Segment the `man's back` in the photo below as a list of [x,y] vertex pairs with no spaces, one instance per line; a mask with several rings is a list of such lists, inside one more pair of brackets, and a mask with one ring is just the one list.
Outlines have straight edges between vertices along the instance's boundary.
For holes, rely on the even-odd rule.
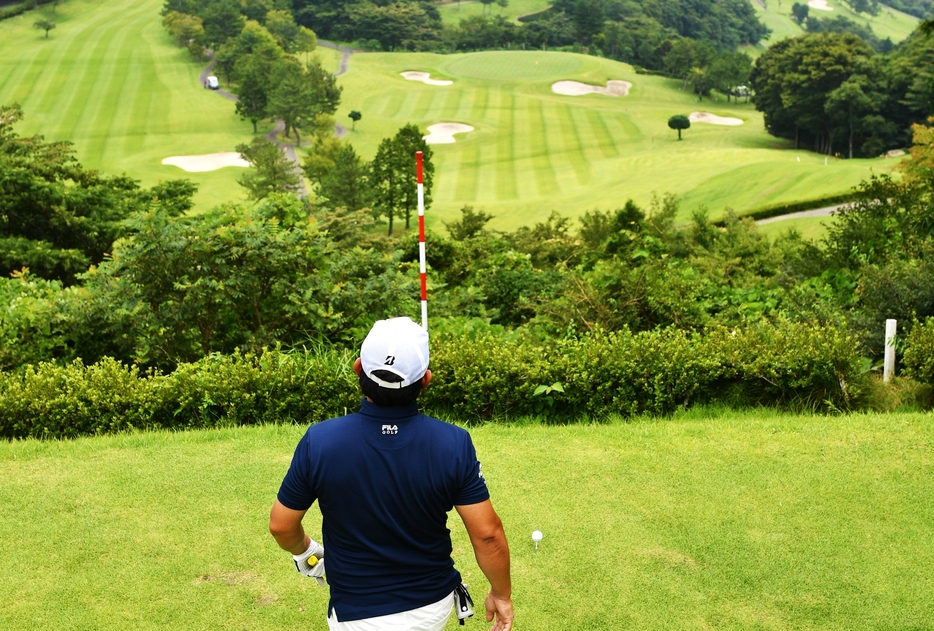
[[364,401],[360,412],[311,426],[299,445],[279,493],[279,501],[289,508],[302,511],[318,500],[323,517],[323,532],[332,603],[340,620],[361,619],[403,611],[432,603],[451,593],[461,580],[453,565],[447,514],[454,506],[483,502],[489,497],[469,434],[465,430],[418,413],[417,406],[383,407]]

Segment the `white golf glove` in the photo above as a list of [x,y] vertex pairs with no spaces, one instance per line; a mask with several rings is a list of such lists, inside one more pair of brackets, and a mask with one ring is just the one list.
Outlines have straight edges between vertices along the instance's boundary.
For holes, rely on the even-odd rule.
[[324,547],[319,544],[312,539],[306,551],[299,555],[292,555],[297,571],[305,576],[315,578],[319,585],[326,586],[325,575],[324,552]]

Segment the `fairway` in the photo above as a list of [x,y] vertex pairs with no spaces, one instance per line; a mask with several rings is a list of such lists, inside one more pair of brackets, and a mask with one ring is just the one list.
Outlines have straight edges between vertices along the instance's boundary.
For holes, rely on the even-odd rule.
[[[589,210],[621,207],[629,197],[646,206],[654,194],[674,193],[681,199],[681,220],[703,205],[717,218],[729,207],[741,213],[764,206],[843,193],[874,173],[891,171],[894,160],[838,160],[791,149],[791,143],[768,135],[754,106],[707,99],[700,102],[677,81],[639,74],[626,64],[584,55],[529,50],[447,55],[420,53],[358,53],[351,56],[349,72],[338,79],[345,92],[335,119],[346,126],[351,109],[364,115],[348,138],[366,160],[372,158],[380,141],[411,121],[424,128],[441,122],[473,126],[474,131],[457,135],[455,143],[435,146],[436,181],[427,221],[434,228],[457,217],[467,203],[494,215],[491,227],[509,230],[545,219],[554,209],[574,219]],[[126,173],[147,187],[165,179],[188,178],[200,186],[195,208],[202,210],[245,197],[236,180],[244,171],[234,166],[200,174],[160,164],[165,157],[228,152],[252,137],[252,126],[236,117],[233,103],[200,86],[197,76],[203,66],[170,42],[160,23],[158,0],[70,0],[59,7],[50,39],[31,24],[49,8],[0,23],[0,103],[20,102],[26,114],[18,133],[45,135],[48,140],[72,140],[82,164],[111,174]],[[552,93],[551,84],[564,79],[604,86],[609,79],[632,83],[628,96],[563,96]],[[680,142],[666,120],[696,110],[744,120],[737,128],[695,122]],[[449,87],[404,80],[403,71],[431,72],[431,78],[454,81]],[[321,49],[326,67],[336,69],[339,57],[335,50]]]
[[[723,629],[815,630],[926,629],[934,616],[934,551],[934,430],[930,414],[786,416],[770,411],[735,413],[695,410],[664,420],[569,426],[482,426],[471,430],[488,484],[510,540],[517,628],[529,631],[690,630]],[[278,549],[267,531],[268,513],[303,426],[274,426],[177,433],[142,433],[68,441],[0,443],[0,583],[5,587],[0,629],[19,631],[54,628],[107,630],[304,629],[323,631],[328,592],[295,572],[289,555]],[[458,518],[451,516],[455,559],[480,606],[486,587]],[[312,507],[306,519],[310,535],[320,536],[320,514]],[[538,528],[545,535],[537,551],[529,535]],[[481,631],[489,627],[475,617],[465,628]]]
[[160,0],[71,0],[59,4],[49,39],[31,25],[39,15],[51,15],[49,8],[0,22],[0,104],[20,103],[26,116],[16,129],[21,135],[42,134],[49,140],[68,140],[74,143],[81,164],[112,174],[125,173],[149,186],[162,180],[187,178],[200,185],[195,204],[207,209],[222,202],[245,199],[236,180],[244,171],[233,167],[205,173],[190,173],[160,163],[165,157],[233,151],[236,145],[252,138],[252,125],[237,118],[233,104],[199,85],[198,74],[204,66],[194,62],[187,51],[172,45],[160,22]]
[[[339,78],[345,92],[337,120],[344,120],[351,109],[363,112],[363,119],[347,137],[366,158],[373,156],[380,141],[411,120],[422,127],[446,121],[474,126],[475,132],[458,135],[456,143],[435,146],[436,179],[430,220],[457,218],[462,205],[471,204],[495,215],[492,227],[510,229],[545,219],[553,209],[574,218],[593,208],[609,209],[622,206],[628,197],[647,205],[653,194],[675,193],[682,199],[681,219],[703,204],[717,217],[728,207],[740,212],[775,203],[817,198],[847,191],[874,172],[888,172],[895,162],[878,159],[839,160],[792,149],[792,143],[768,135],[754,106],[706,99],[700,102],[677,81],[636,74],[631,66],[605,59],[567,53],[532,51],[502,51],[455,55],[370,53],[353,55],[349,73]],[[567,79],[605,86],[607,79],[632,82],[628,97],[554,95],[551,83]],[[744,120],[744,125],[733,127],[694,123],[681,140],[666,125],[670,115],[704,111]],[[452,80],[453,86],[431,86],[401,78],[404,71],[430,71],[432,79]]]

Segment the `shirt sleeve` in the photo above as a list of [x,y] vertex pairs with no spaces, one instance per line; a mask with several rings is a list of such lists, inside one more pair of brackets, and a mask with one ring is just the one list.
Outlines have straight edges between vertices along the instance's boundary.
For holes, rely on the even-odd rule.
[[466,438],[463,444],[463,455],[460,461],[464,463],[461,486],[455,500],[455,505],[468,505],[475,504],[488,500],[490,496],[482,471],[482,466],[477,457],[476,452],[469,434],[465,432]]
[[297,446],[289,469],[281,484],[277,497],[280,503],[293,510],[308,510],[316,499],[313,481],[311,477],[311,465],[310,440],[307,432],[302,438]]

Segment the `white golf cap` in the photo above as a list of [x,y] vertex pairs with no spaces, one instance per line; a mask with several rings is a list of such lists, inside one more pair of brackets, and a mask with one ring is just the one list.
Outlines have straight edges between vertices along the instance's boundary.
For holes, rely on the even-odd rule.
[[[422,379],[428,369],[429,359],[428,332],[408,317],[400,317],[375,322],[362,344],[360,356],[363,372],[381,387],[399,389],[410,385]],[[399,376],[402,380],[398,382],[391,382],[376,377],[372,373],[379,370],[384,370]]]

